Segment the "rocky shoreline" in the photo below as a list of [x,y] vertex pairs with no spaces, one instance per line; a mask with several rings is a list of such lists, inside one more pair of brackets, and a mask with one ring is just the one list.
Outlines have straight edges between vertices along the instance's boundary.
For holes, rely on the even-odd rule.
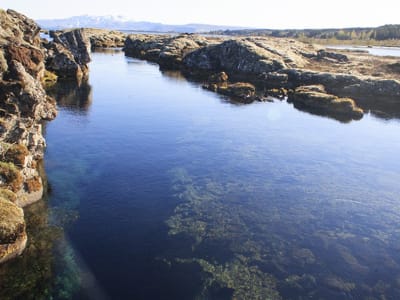
[[40,29],[34,21],[15,11],[11,10],[0,10],[0,158],[0,264],[21,254],[26,246],[28,240],[23,208],[41,199],[44,192],[44,183],[40,171],[40,164],[43,157],[46,143],[42,133],[43,122],[54,119],[57,113],[55,100],[47,94],[44,87],[53,84],[60,78],[82,82],[87,78],[88,72],[87,64],[90,60],[90,42],[81,30],[68,31],[58,35],[50,42],[40,39]]
[[[371,111],[377,114],[390,117],[393,113],[397,116],[400,106],[400,72],[394,66],[398,65],[398,59],[394,57],[378,57],[363,53],[354,53],[347,51],[329,50],[321,46],[302,43],[293,39],[262,37],[207,37],[190,34],[174,35],[152,35],[134,34],[127,37],[124,49],[126,55],[155,62],[163,69],[179,69],[188,77],[203,81],[205,88],[249,102],[266,99],[270,96],[284,98],[289,95],[289,101],[297,107],[314,114],[327,116],[345,122],[362,118],[363,114]],[[222,72],[226,79],[215,82],[214,78],[218,77]],[[312,86],[320,86],[317,96],[312,90]]]
[[254,101],[266,101],[271,96],[286,100],[297,108],[314,114],[326,116],[344,122],[360,119],[369,111],[384,117],[400,117],[400,78],[399,59],[392,57],[374,57],[365,53],[355,53],[337,50],[329,50],[321,46],[302,43],[293,39],[261,37],[207,37],[193,34],[165,35],[136,34],[127,36],[121,32],[92,29],[76,29],[51,32],[52,41],[40,39],[40,27],[32,20],[12,10],[0,10],[0,212],[0,264],[22,253],[28,241],[24,213],[22,208],[42,198],[45,184],[39,171],[46,144],[42,132],[43,121],[54,119],[57,114],[55,101],[46,90],[59,80],[82,87],[82,91],[86,91],[91,49],[124,46],[125,55],[158,63],[163,70],[180,70],[186,77],[203,82],[204,88],[248,103]]

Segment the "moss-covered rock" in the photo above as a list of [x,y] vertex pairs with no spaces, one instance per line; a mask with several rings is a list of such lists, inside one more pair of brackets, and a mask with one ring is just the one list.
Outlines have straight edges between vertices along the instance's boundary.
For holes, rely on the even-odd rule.
[[8,148],[4,156],[4,160],[7,162],[12,163],[17,166],[22,168],[25,164],[26,158],[29,154],[29,152],[26,146],[22,144],[13,144]]
[[20,172],[16,166],[12,163],[2,162],[0,162],[0,187],[5,188],[7,188],[14,192],[16,192],[20,190],[22,186],[23,182],[23,178]]
[[24,213],[22,209],[13,203],[3,198],[0,198],[0,244],[5,244],[14,243],[19,236],[25,231]]
[[42,84],[45,89],[52,87],[57,82],[58,78],[58,76],[54,73],[50,71],[46,70],[44,71],[44,75],[42,79]]
[[2,198],[11,202],[14,203],[17,201],[17,197],[15,193],[7,189],[1,188],[0,189],[0,198]]
[[288,101],[294,104],[296,108],[316,114],[321,115],[328,116],[341,121],[360,120],[363,116],[363,110],[357,106],[353,100],[349,98],[343,98],[327,93],[322,85],[309,85],[307,86],[301,86],[296,88],[294,92],[290,93]]

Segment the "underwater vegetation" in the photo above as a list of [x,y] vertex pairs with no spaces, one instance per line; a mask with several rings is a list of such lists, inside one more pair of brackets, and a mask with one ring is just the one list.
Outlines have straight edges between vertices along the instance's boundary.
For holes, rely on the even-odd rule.
[[[331,299],[373,296],[378,297],[400,295],[400,261],[396,253],[399,231],[395,224],[400,221],[400,216],[382,202],[379,209],[386,217],[384,223],[371,209],[369,201],[375,197],[378,192],[354,189],[354,199],[357,195],[360,201],[352,200],[351,191],[347,191],[350,199],[339,199],[340,190],[315,190],[312,184],[305,188],[287,181],[272,185],[273,178],[247,178],[242,175],[219,177],[211,172],[208,176],[192,176],[183,167],[170,171],[175,191],[180,203],[167,222],[170,236],[191,238],[190,257],[169,259],[173,263],[197,263],[205,274],[203,292],[205,296],[217,286],[221,289],[228,289],[234,299],[297,299],[304,297]],[[392,200],[394,196],[388,192],[380,195]]]

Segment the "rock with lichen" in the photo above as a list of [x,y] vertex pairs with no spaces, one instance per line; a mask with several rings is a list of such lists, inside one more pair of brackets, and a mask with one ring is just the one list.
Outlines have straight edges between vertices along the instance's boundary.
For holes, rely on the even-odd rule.
[[353,100],[349,98],[343,98],[327,93],[322,85],[311,85],[309,86],[301,86],[295,89],[289,96],[288,101],[294,104],[296,108],[314,113],[316,114],[329,116],[336,119],[344,121],[349,121],[353,119],[357,120],[363,118],[363,110],[357,106]]
[[23,210],[20,208],[42,198],[43,188],[36,162],[43,158],[45,143],[42,133],[42,120],[53,120],[57,113],[54,99],[48,96],[43,87],[42,83],[45,73],[45,50],[42,46],[39,34],[40,28],[34,21],[19,13],[12,10],[0,10],[0,166],[0,263],[19,255],[25,247],[27,240]]
[[121,48],[125,45],[126,34],[122,32],[114,30],[99,29],[91,28],[84,28],[83,30],[86,36],[89,38],[92,49],[101,48]]
[[125,42],[124,49],[126,55],[138,58],[145,59],[156,62],[163,68],[168,69],[179,69],[182,65],[183,60],[186,55],[191,52],[210,43],[207,39],[201,36],[189,34],[182,34],[177,36],[163,35],[155,35],[136,34],[128,36]]

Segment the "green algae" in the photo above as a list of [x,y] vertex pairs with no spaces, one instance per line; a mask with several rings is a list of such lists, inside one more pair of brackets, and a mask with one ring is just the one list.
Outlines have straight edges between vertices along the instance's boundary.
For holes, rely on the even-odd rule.
[[257,300],[266,299],[281,299],[276,289],[276,282],[272,276],[263,272],[256,266],[252,266],[247,264],[245,259],[238,258],[222,265],[220,264],[214,264],[202,259],[178,259],[177,263],[196,263],[200,265],[204,272],[210,276],[205,281],[202,294],[203,297],[207,297],[209,288],[217,284],[220,289],[224,289],[232,290],[232,295],[233,299],[253,299]]
[[[372,185],[369,189],[353,186],[353,178],[342,184],[326,185],[322,190],[318,180],[308,186],[287,183],[293,180],[289,177],[282,180],[282,170],[274,172],[267,178],[249,178],[240,175],[219,177],[219,172],[210,172],[205,176],[193,176],[184,168],[176,168],[170,172],[174,192],[179,204],[170,218],[166,221],[171,237],[191,239],[190,258],[184,257],[169,258],[176,263],[198,263],[204,272],[204,296],[217,286],[231,290],[233,299],[259,299],[268,299],[289,298],[294,294],[306,297],[335,298],[339,292],[349,296],[359,294],[377,296],[396,293],[397,286],[396,279],[385,277],[384,286],[373,279],[374,268],[366,263],[372,256],[383,264],[390,275],[400,271],[397,258],[385,250],[388,245],[394,246],[399,233],[393,225],[400,220],[400,216],[390,209],[387,202],[376,202],[373,197],[378,193]],[[371,207],[380,207],[382,214],[388,216],[386,222],[371,217]],[[394,199],[393,190],[378,191],[385,199]],[[307,180],[307,176],[296,176],[296,181]],[[372,286],[372,290],[366,288],[365,277]],[[223,173],[228,175],[231,166],[227,165]],[[340,195],[346,189],[346,197]],[[351,222],[355,217],[359,222]]]

